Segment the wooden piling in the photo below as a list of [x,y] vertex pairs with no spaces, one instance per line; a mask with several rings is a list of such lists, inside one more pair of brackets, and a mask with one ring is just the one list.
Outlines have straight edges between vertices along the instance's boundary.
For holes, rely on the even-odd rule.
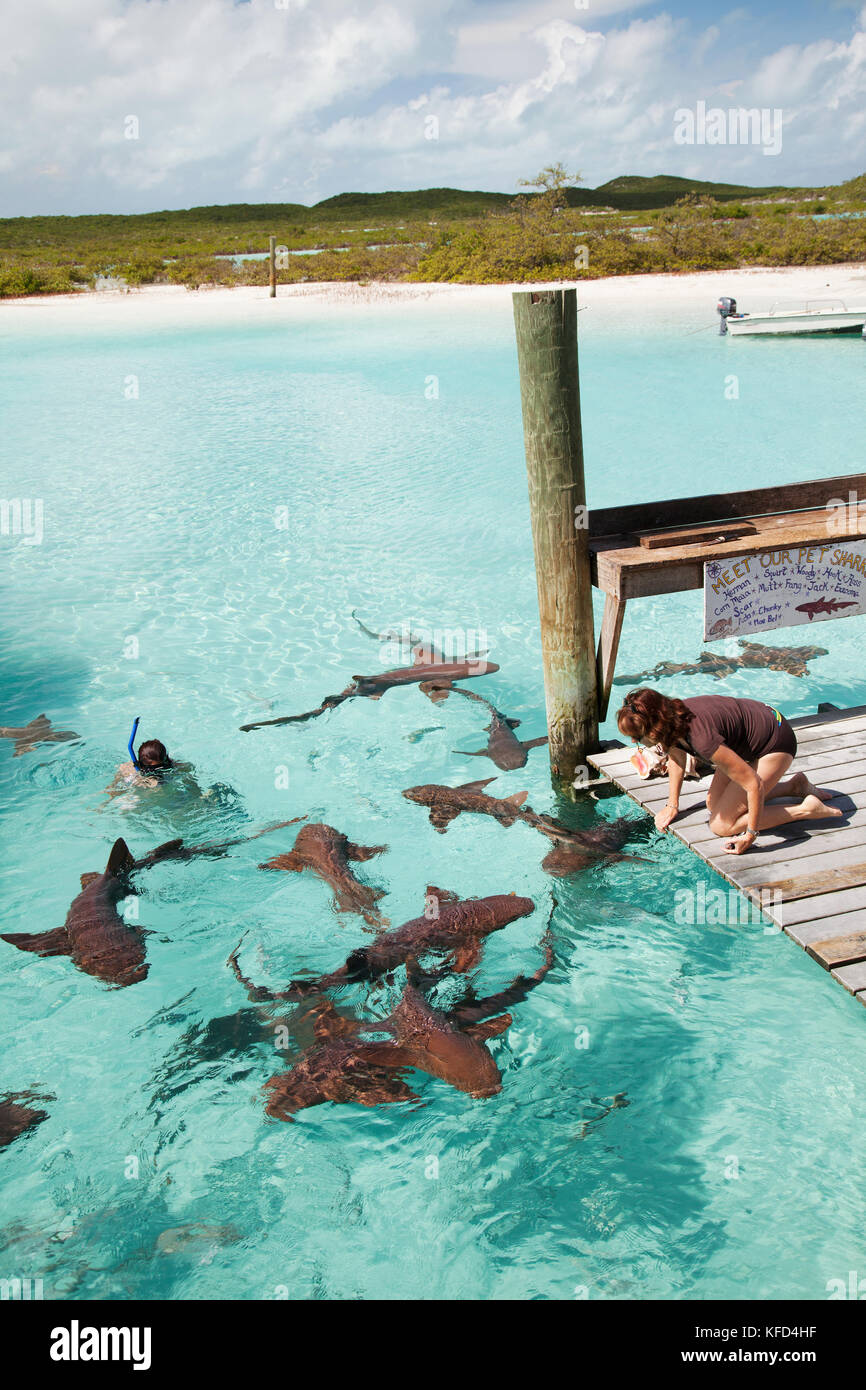
[[513,302],[521,391],[525,448],[540,616],[551,773],[560,791],[570,793],[577,769],[598,745],[598,696],[581,422],[578,366],[576,289],[514,292]]
[[269,239],[269,280],[270,288],[269,297],[273,298],[276,297],[276,237],[272,234]]

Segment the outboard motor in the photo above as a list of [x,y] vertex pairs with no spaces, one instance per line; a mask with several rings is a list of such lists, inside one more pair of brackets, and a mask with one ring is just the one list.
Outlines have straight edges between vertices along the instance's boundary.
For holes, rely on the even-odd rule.
[[735,298],[722,296],[719,300],[717,307],[718,312],[721,317],[720,331],[720,335],[724,335],[728,333],[727,324],[727,317],[737,314],[737,304]]

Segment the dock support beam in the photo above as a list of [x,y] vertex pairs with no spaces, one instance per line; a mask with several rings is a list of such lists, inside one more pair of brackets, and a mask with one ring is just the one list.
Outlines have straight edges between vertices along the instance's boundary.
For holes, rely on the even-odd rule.
[[607,715],[625,609],[625,601],[608,593],[605,597],[605,604],[597,657],[598,677],[598,704],[600,721],[606,720]]
[[276,297],[276,237],[272,234],[269,238],[269,297],[273,298]]
[[514,292],[513,302],[521,391],[525,448],[540,617],[551,772],[558,789],[570,795],[577,769],[584,764],[586,754],[598,747],[597,674],[588,537],[578,370],[576,289]]

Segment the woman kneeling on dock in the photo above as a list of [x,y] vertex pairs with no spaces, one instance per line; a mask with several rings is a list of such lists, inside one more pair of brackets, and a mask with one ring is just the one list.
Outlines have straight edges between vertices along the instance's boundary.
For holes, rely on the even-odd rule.
[[[663,833],[677,815],[688,753],[712,763],[716,769],[707,797],[710,829],[719,837],[730,837],[724,847],[727,853],[741,854],[753,844],[759,831],[798,821],[842,816],[841,810],[824,804],[833,794],[812,785],[803,771],[782,782],[798,749],[794,729],[778,711],[758,701],[721,696],[701,696],[683,700],[670,698],[645,686],[630,692],[616,718],[620,733],[645,746],[661,745],[667,754],[670,790],[668,803],[655,817],[656,828]],[[765,805],[781,797],[796,797],[794,804]]]

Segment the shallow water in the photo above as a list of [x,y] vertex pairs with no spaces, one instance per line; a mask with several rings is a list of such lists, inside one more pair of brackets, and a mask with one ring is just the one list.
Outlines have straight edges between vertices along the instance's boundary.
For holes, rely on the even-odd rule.
[[[225,960],[244,933],[244,970],[271,984],[334,966],[366,938],[359,919],[335,915],[319,879],[258,873],[257,863],[291,844],[292,830],[232,851],[228,858],[159,866],[141,884],[151,974],[130,990],[109,990],[62,959],[40,960],[0,944],[0,991],[6,1028],[0,1090],[44,1088],[51,1119],[1,1154],[0,1275],[43,1278],[45,1297],[241,1298],[826,1298],[827,1280],[866,1270],[861,1090],[866,1043],[864,1010],[788,940],[752,924],[683,926],[674,919],[675,892],[718,883],[677,843],[649,832],[632,803],[611,799],[574,817],[635,815],[641,864],[617,863],[557,883],[539,870],[546,844],[529,828],[462,816],[441,836],[399,792],[416,782],[458,782],[497,773],[493,764],[454,753],[483,746],[483,708],[457,697],[434,706],[413,687],[346,703],[316,722],[239,734],[239,723],[310,708],[388,656],[351,621],[485,632],[500,672],[472,683],[533,737],[544,729],[536,602],[509,297],[497,305],[411,304],[325,312],[301,301],[291,322],[262,310],[197,327],[167,309],[165,323],[79,329],[2,316],[3,496],[44,499],[43,544],[3,536],[2,722],[18,726],[42,711],[82,741],[44,745],[19,759],[1,742],[3,931],[42,930],[61,924],[83,871],[101,869],[118,834],[140,853],[177,834],[195,843],[305,813],[388,852],[358,870],[388,892],[380,905],[394,923],[419,914],[428,882],[468,896],[511,891],[534,898],[537,912],[488,940],[478,988],[491,991],[536,965],[553,896],[556,967],[491,1047],[504,1077],[501,1095],[481,1102],[415,1072],[421,1105],[316,1107],[286,1125],[264,1117],[259,1087],[278,1067],[268,1045],[231,1048],[240,1033],[208,1024],[249,1007]],[[850,472],[860,467],[865,346],[858,340],[724,342],[708,329],[714,307],[580,316],[582,383],[590,503],[598,505]],[[713,689],[770,700],[790,715],[864,700],[860,619],[771,634],[773,644],[827,646],[804,679],[759,670],[676,682],[683,696]],[[699,593],[635,602],[627,611],[618,670],[635,674],[663,659],[693,660],[702,648]],[[104,798],[134,717],[194,767],[208,798]],[[500,796],[525,787],[536,810],[554,810],[543,748],[489,789]],[[342,998],[381,1018],[397,995],[355,988]]]

